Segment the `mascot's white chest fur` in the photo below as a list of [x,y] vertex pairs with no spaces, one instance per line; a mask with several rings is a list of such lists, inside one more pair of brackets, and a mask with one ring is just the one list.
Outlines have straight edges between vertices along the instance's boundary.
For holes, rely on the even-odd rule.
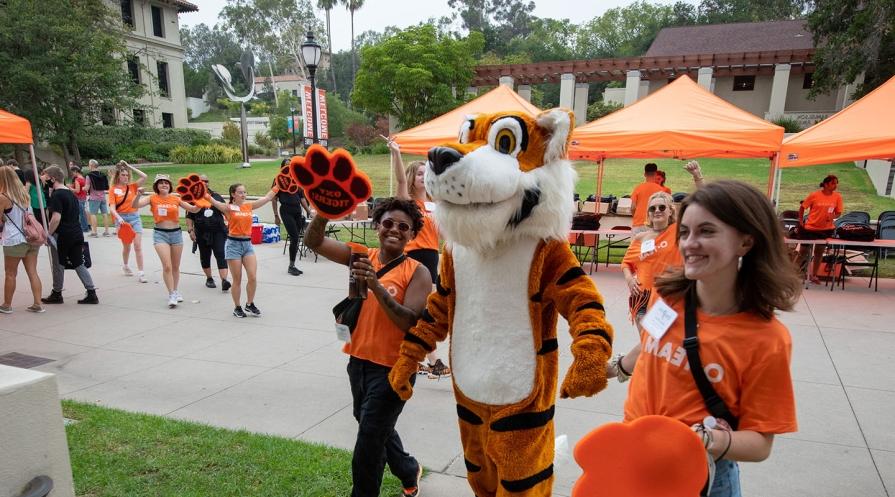
[[484,255],[458,245],[453,246],[452,251],[456,299],[451,334],[451,362],[456,386],[470,399],[486,404],[497,405],[516,403],[528,397],[534,387],[536,367],[536,354],[532,325],[530,320],[528,288],[531,266],[539,240],[527,237],[515,240],[510,246],[498,249],[501,253]]

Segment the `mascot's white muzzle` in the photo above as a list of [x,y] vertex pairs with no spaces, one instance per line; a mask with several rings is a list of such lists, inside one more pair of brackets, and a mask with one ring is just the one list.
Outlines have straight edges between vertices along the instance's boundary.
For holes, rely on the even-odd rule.
[[425,179],[426,190],[435,201],[443,201],[458,205],[481,204],[495,204],[516,196],[523,187],[521,183],[525,175],[519,168],[517,160],[509,155],[499,153],[486,145],[476,149],[465,156],[455,149],[447,147],[435,147],[429,151]]

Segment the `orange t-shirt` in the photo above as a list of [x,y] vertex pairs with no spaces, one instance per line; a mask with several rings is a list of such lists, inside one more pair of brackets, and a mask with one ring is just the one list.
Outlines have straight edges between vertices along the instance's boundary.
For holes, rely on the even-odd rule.
[[655,249],[644,253],[642,250],[643,242],[637,239],[633,240],[629,246],[622,261],[622,265],[627,267],[633,272],[644,289],[653,290],[655,277],[661,275],[668,267],[683,266],[683,261],[677,244],[675,227],[672,225],[667,228],[654,239]]
[[645,181],[635,187],[631,195],[632,207],[633,211],[632,226],[636,227],[646,224],[647,214],[647,207],[650,196],[657,192],[663,191],[662,186],[652,181]]
[[660,184],[660,188],[666,193],[671,194],[672,192],[672,191],[669,187],[661,185]]
[[424,217],[423,227],[417,235],[405,245],[405,252],[409,252],[413,250],[424,249],[430,249],[438,251],[439,247],[438,233],[435,224],[434,217],[432,211],[426,209],[427,202],[416,200],[416,203]]
[[[112,185],[108,191],[108,204],[120,214],[136,213],[137,210],[132,203],[137,193],[138,186],[135,182],[127,185]],[[119,202],[122,205],[118,206]]]
[[[726,316],[711,316],[697,310],[699,353],[708,378],[729,409],[739,420],[739,429],[777,434],[797,431],[796,411],[790,368],[792,342],[787,328],[775,318],[766,320],[754,314],[745,312]],[[645,331],[641,332],[641,350],[632,379],[624,409],[625,422],[649,415],[662,415],[677,419],[688,425],[702,421],[709,413],[692,376],[683,344],[684,334],[684,304],[682,299],[676,302],[666,301],[679,315],[659,341]],[[658,299],[654,293],[651,304]]]
[[808,217],[805,223],[805,228],[816,231],[829,230],[834,229],[834,220],[837,215],[843,213],[843,202],[841,194],[835,191],[830,195],[824,194],[822,190],[817,190],[809,194],[802,203],[803,208],[808,211]]
[[164,221],[179,222],[179,198],[173,195],[168,195],[164,198],[156,194],[150,195],[150,208],[156,225]]
[[[405,334],[387,315],[370,289],[359,314],[357,324],[351,336],[351,342],[345,344],[343,351],[355,357],[391,368],[399,358],[400,347]],[[416,269],[421,263],[406,257],[404,261],[387,273],[379,280],[397,302],[403,304],[406,290]],[[375,271],[379,271],[384,265],[378,260],[379,249],[370,249],[368,255]]]
[[228,204],[228,209],[226,215],[228,222],[228,232],[229,236],[241,238],[251,238],[251,234],[253,210],[251,203],[244,203],[240,205],[232,204]]

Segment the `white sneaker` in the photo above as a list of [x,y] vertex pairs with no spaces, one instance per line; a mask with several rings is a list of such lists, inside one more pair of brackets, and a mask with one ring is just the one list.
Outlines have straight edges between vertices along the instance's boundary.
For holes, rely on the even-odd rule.
[[133,276],[133,271],[126,265],[124,266],[123,267],[123,271],[126,276]]
[[168,302],[168,306],[172,309],[176,307],[178,302],[176,294],[172,292],[169,296]]
[[140,271],[138,277],[139,282],[142,283],[148,283],[148,281],[143,271]]
[[184,299],[181,293],[177,290],[176,290],[173,292],[176,298],[178,303],[182,303],[184,300]]

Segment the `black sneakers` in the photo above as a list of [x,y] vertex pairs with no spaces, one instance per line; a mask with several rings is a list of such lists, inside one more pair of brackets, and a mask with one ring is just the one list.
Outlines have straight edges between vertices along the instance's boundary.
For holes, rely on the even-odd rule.
[[304,272],[294,266],[289,266],[288,270],[287,270],[290,275],[298,276],[302,274]]
[[208,288],[216,288],[216,284],[213,278],[212,277],[208,277],[206,280],[205,285]]
[[77,301],[78,304],[97,304],[99,303],[97,295],[95,290],[87,290],[86,296],[84,298]]
[[243,310],[241,306],[236,306],[233,311],[233,315],[238,318],[243,318],[247,317],[246,313]]
[[228,291],[231,287],[231,284],[229,280],[223,278],[221,287],[223,292],[224,292]]
[[245,310],[249,313],[255,317],[260,317],[261,313],[261,312],[254,303],[247,303],[245,306]]

